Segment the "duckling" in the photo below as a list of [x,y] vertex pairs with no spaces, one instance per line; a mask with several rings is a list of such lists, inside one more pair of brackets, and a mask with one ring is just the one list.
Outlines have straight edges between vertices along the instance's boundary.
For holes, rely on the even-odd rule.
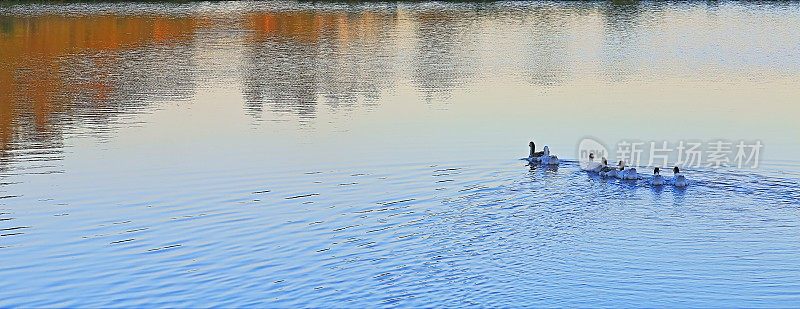
[[674,174],[673,179],[673,185],[677,187],[685,187],[689,184],[688,183],[687,179],[680,172],[680,170],[676,165],[673,169]]
[[664,184],[665,182],[663,178],[660,174],[660,169],[659,167],[655,167],[653,173],[653,177],[651,183],[652,185],[656,186],[660,186]]

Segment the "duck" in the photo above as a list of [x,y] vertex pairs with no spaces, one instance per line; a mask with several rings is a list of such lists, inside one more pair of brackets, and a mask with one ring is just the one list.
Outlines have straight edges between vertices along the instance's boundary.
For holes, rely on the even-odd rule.
[[558,165],[559,161],[558,157],[554,155],[550,155],[549,147],[545,145],[542,152],[542,156],[540,157],[540,161],[542,165]]
[[605,177],[606,177],[608,172],[612,170],[614,168],[609,167],[608,164],[607,160],[604,156],[601,161],[602,168],[601,168],[599,172],[598,172],[600,176]]
[[637,172],[636,168],[631,168],[627,169],[626,170],[624,161],[619,161],[618,163],[619,169],[620,170],[615,173],[614,172],[614,177],[625,180],[633,180],[640,179],[640,177],[638,173]]
[[673,177],[673,185],[677,187],[685,187],[689,184],[688,183],[687,179],[680,172],[680,170],[676,165],[673,169],[674,176]]
[[544,152],[543,151],[537,152],[535,150],[535,143],[532,141],[530,141],[529,144],[530,149],[530,153],[529,157],[540,157],[542,156]]
[[542,157],[544,153],[544,151],[536,152],[535,149],[535,143],[532,141],[529,142],[530,152],[529,156],[527,159],[531,164],[538,163],[540,162]]
[[664,185],[665,182],[663,178],[660,174],[660,170],[659,166],[654,168],[653,177],[651,181],[651,184],[655,186],[659,186]]
[[631,169],[626,169],[621,178],[627,180],[637,180],[641,178],[636,169],[637,168],[629,168]]
[[616,178],[622,178],[622,175],[625,170],[625,165],[623,161],[619,161],[618,164],[619,169],[615,175]]
[[624,162],[620,161],[620,170],[617,174],[617,178],[625,180],[636,180],[640,178],[639,174],[637,172],[636,168],[633,168],[625,169],[624,164]]
[[618,165],[620,168],[619,172],[616,168],[607,166],[604,170],[604,172],[601,172],[601,176],[617,178],[620,172],[620,171],[624,170],[624,165],[623,161],[618,161]]
[[[581,169],[585,171],[590,172],[599,173],[603,171],[604,167],[604,163],[600,162],[594,162],[594,154],[590,152],[589,157],[589,161],[581,164]],[[602,159],[605,161],[605,158]]]

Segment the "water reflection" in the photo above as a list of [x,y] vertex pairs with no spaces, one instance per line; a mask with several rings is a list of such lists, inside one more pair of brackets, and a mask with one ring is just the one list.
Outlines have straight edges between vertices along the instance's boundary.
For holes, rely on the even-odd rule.
[[[604,64],[609,77],[616,82],[622,82],[637,70],[635,59],[631,59],[636,50],[634,46],[638,45],[637,31],[641,31],[638,26],[649,21],[641,19],[658,18],[652,15],[645,17],[641,16],[641,10],[639,1],[621,0],[623,1],[613,1],[606,5],[602,9],[603,22],[605,37],[606,56]],[[649,10],[650,14],[658,10]]]
[[576,21],[572,20],[584,13],[581,8],[570,8],[573,14],[565,14],[563,7],[542,6],[524,16],[525,22],[535,25],[529,33],[530,41],[525,47],[525,53],[530,57],[528,61],[523,61],[526,80],[531,84],[543,87],[555,86],[567,78],[569,65],[567,65],[565,55],[569,53],[568,46],[571,37],[567,32],[568,24]]
[[[310,124],[312,120],[338,113],[361,118],[388,101],[454,103],[453,94],[465,96],[504,89],[509,109],[519,108],[527,96],[539,100],[543,88],[558,96],[536,107],[536,113],[557,111],[562,107],[575,111],[572,127],[597,119],[596,113],[624,109],[622,119],[637,119],[630,102],[640,102],[663,113],[667,104],[653,104],[648,96],[629,94],[623,103],[596,101],[580,106],[559,106],[585,91],[596,93],[627,90],[617,85],[636,80],[652,86],[679,77],[692,76],[700,86],[722,86],[721,78],[754,71],[776,89],[760,89],[761,93],[775,94],[775,108],[788,97],[782,84],[796,79],[797,57],[779,57],[784,52],[796,52],[796,31],[790,27],[793,15],[782,16],[768,10],[785,7],[746,7],[765,11],[751,17],[773,24],[775,32],[764,39],[777,47],[766,51],[746,39],[759,34],[745,27],[731,33],[746,45],[740,53],[735,45],[672,45],[660,41],[687,36],[696,22],[714,23],[725,18],[704,15],[709,10],[736,21],[741,11],[714,4],[652,4],[635,1],[614,1],[602,3],[565,4],[561,3],[404,3],[395,5],[294,3],[255,3],[252,7],[231,4],[155,6],[128,4],[115,13],[113,5],[93,12],[91,5],[69,6],[38,6],[27,15],[21,6],[0,14],[0,124],[0,157],[10,157],[9,149],[30,149],[34,143],[46,149],[62,149],[64,134],[82,134],[101,137],[115,127],[114,123],[156,110],[161,102],[191,99],[200,88],[224,87],[240,93],[245,114],[253,118]],[[484,101],[496,99],[485,94],[480,102],[458,99],[462,113],[470,115],[504,114],[505,119],[511,118],[505,107],[476,110]],[[720,122],[742,122],[751,104],[737,102],[738,112],[713,116]],[[695,106],[688,98],[698,97],[676,86],[673,98],[681,108]],[[596,134],[621,132],[636,123],[621,123],[602,128]],[[774,131],[797,130],[787,118],[776,123]],[[728,35],[721,24],[707,30],[710,38]],[[692,64],[721,62],[714,70],[697,71]],[[708,119],[701,112],[686,116],[687,123]],[[731,101],[720,91],[711,94],[719,103]],[[550,118],[538,120],[550,126],[563,124]]]
[[354,109],[358,104],[375,105],[381,91],[394,86],[393,73],[392,31],[396,23],[396,13],[391,11],[349,13],[341,11],[315,11],[311,12],[263,12],[247,14],[245,23],[252,31],[246,42],[243,73],[245,107],[250,114],[260,117],[265,105],[273,112],[294,114],[302,121],[314,118],[320,103],[324,104],[334,111]]
[[463,10],[442,9],[418,12],[412,16],[415,26],[415,32],[417,40],[415,44],[412,81],[428,102],[437,99],[446,99],[452,90],[463,86],[464,82],[474,76],[476,67],[475,48],[467,34],[467,30],[475,24],[474,12]]
[[199,24],[194,18],[174,18],[163,16],[136,16],[94,15],[75,17],[56,15],[36,16],[0,16],[3,31],[0,35],[0,107],[0,155],[4,160],[11,156],[10,150],[31,151],[35,149],[51,149],[46,153],[55,154],[63,147],[63,133],[81,127],[93,129],[95,134],[110,129],[109,123],[125,114],[134,114],[157,101],[187,98],[192,95],[191,52],[188,45]]

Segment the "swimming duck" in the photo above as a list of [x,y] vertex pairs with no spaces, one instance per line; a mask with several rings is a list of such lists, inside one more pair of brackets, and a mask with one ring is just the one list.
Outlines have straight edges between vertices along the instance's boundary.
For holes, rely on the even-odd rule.
[[[602,172],[605,166],[602,162],[595,162],[593,161],[594,157],[594,153],[590,153],[589,156],[589,161],[581,164],[581,169],[588,172],[593,172],[598,173]],[[605,158],[602,160],[605,161]]]
[[655,167],[654,169],[653,176],[651,183],[651,184],[655,186],[659,186],[664,185],[665,182],[663,178],[660,174],[660,169],[659,167]]
[[673,179],[673,185],[677,187],[685,187],[689,184],[688,183],[687,179],[681,174],[679,169],[676,165],[673,169],[674,174]]
[[529,158],[537,157],[541,157],[543,155],[543,151],[539,152],[536,152],[535,149],[535,143],[532,141],[529,142],[530,151]]
[[618,164],[619,170],[613,167],[608,167],[608,170],[604,173],[600,175],[607,177],[612,177],[617,178],[622,170],[624,170],[624,162],[619,160]]
[[544,146],[543,150],[542,155],[540,159],[541,164],[546,165],[558,165],[559,161],[558,157],[554,155],[550,155],[549,147],[548,146]]
[[608,166],[608,163],[606,158],[604,156],[601,161],[602,163],[602,167],[599,172],[599,175],[603,177],[607,177],[609,172],[612,170],[613,170],[613,168]]
[[530,151],[529,156],[526,160],[531,164],[539,163],[544,153],[543,151],[537,152],[535,150],[535,143],[532,141],[529,142]]
[[625,169],[623,164],[621,168],[620,172],[617,173],[617,178],[619,178],[625,180],[636,180],[640,178],[639,174],[637,172],[636,168],[633,168]]

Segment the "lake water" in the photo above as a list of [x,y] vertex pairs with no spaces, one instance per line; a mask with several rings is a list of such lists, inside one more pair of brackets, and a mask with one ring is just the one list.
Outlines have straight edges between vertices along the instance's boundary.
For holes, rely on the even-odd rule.
[[[21,4],[0,6],[0,282],[0,307],[518,307],[522,306],[707,307],[800,307],[800,123],[800,4],[793,2],[610,3],[511,2],[443,3],[193,2],[189,3]],[[579,170],[578,143],[588,136],[615,148],[617,141],[757,141],[763,144],[758,168],[684,168],[691,185],[684,189],[605,179]],[[549,147],[565,161],[557,168],[527,167],[522,160],[531,139]]]

